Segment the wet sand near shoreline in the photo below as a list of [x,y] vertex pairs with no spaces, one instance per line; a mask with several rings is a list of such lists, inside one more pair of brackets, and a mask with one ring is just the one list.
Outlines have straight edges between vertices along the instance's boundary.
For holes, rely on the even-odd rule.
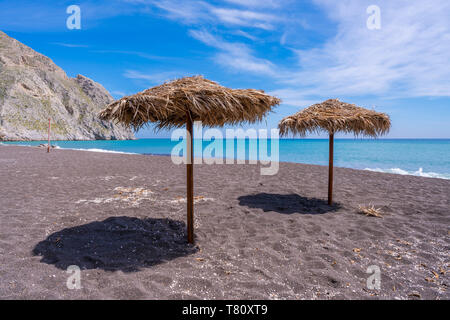
[[[186,244],[185,166],[173,164],[168,156],[131,155],[55,149],[48,154],[44,148],[0,145],[0,299],[449,299],[450,243],[450,180],[397,175],[340,168],[335,169],[335,205],[327,206],[327,167],[280,162],[278,175],[262,176],[258,165],[194,165],[196,246]],[[72,275],[66,271],[71,264],[81,268],[81,289],[67,289],[67,279]],[[372,275],[366,272],[370,265],[380,268],[381,281],[379,290],[367,288],[367,279]],[[359,214],[358,205],[373,205],[383,211],[383,219]]]

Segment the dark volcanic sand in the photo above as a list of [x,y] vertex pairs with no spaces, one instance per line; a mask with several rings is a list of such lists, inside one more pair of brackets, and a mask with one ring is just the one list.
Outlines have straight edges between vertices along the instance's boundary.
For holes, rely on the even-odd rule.
[[[339,168],[335,169],[335,200],[339,203],[333,207],[326,206],[327,182],[327,168],[319,166],[282,163],[276,176],[261,176],[257,165],[195,165],[195,196],[202,196],[195,205],[196,247],[187,246],[185,239],[185,167],[172,164],[170,157],[113,154],[53,149],[49,155],[43,148],[0,146],[0,299],[186,299],[190,298],[211,299],[363,299],[367,298],[408,299],[449,299],[449,253],[450,181],[445,180],[385,174]],[[69,290],[65,284],[70,275],[65,269],[70,265],[78,265],[81,269],[81,290]],[[366,281],[370,274],[365,272],[370,265],[377,265],[381,270],[381,290],[367,290]],[[357,214],[359,204],[372,204],[384,210],[384,219]]]

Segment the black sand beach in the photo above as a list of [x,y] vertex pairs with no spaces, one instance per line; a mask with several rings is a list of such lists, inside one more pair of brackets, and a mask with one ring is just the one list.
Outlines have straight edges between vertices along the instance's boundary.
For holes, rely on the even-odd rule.
[[[53,150],[48,155],[45,149],[2,145],[0,149],[0,299],[368,299],[449,299],[449,260],[450,181],[446,180],[386,174],[339,168],[335,169],[335,206],[327,206],[327,167],[281,163],[279,173],[273,176],[261,176],[258,165],[195,165],[195,208],[196,246],[188,246],[185,240],[185,167],[172,164],[170,157],[100,153],[68,150]],[[66,270],[71,264],[81,267],[81,290],[67,289],[66,282],[70,275]],[[367,268],[374,265],[381,269],[381,286],[380,290],[367,288]],[[383,218],[370,217],[358,213],[358,205],[370,205],[383,209]]]

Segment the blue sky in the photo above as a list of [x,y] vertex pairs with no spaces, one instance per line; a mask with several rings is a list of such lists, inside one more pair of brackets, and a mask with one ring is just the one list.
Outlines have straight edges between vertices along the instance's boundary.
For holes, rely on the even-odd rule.
[[[0,0],[0,29],[39,52],[49,57],[72,77],[82,74],[100,83],[116,98],[137,92],[181,76],[200,74],[223,85],[235,88],[258,88],[277,96],[284,101],[258,128],[275,128],[280,119],[314,103],[330,98],[336,98],[387,113],[391,116],[393,126],[388,138],[450,138],[450,2],[446,0],[385,0],[312,0],[308,1],[274,0],[175,1],[167,0],[48,1]],[[76,4],[81,7],[81,30],[70,30],[66,28],[67,6]],[[368,28],[366,23],[371,14],[366,11],[371,4],[380,7],[381,28],[373,30]],[[150,128],[139,131],[138,137],[170,137],[168,131],[155,135]]]

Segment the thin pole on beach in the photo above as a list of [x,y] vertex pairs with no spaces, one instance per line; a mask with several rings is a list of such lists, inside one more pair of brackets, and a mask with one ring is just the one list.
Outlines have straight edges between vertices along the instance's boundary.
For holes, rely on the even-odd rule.
[[51,152],[50,151],[50,140],[51,124],[51,120],[49,117],[48,121],[49,119],[48,134],[48,144],[47,153]]
[[328,191],[328,205],[331,205],[333,200],[332,201],[333,193],[333,160],[334,154],[333,156],[334,142],[334,133],[330,133],[329,138],[329,172]]
[[186,156],[187,182],[187,233],[188,243],[194,244],[194,218],[193,205],[194,207],[193,198],[193,190],[194,186],[193,173],[193,124],[191,116],[189,112],[187,112],[186,132],[187,152]]

